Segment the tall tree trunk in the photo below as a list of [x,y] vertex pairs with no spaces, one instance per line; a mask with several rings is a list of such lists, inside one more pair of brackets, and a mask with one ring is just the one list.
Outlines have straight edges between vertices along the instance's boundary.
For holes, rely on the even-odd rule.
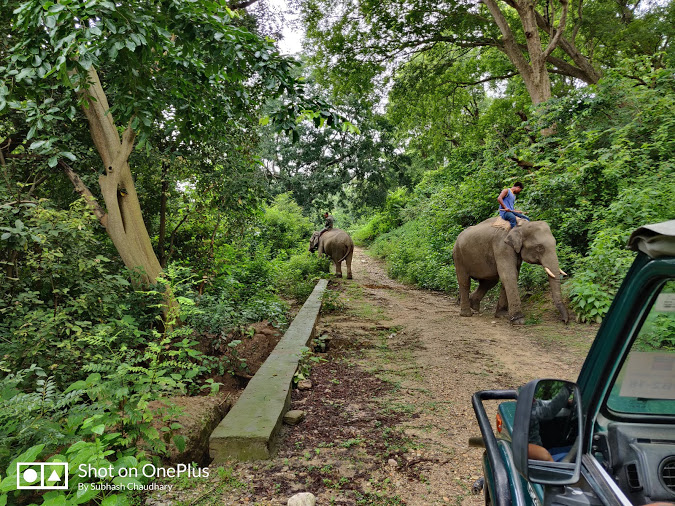
[[566,23],[568,4],[568,0],[560,0],[563,9],[556,33],[552,34],[551,38],[547,47],[543,48],[537,24],[535,5],[532,0],[514,0],[508,3],[517,10],[526,38],[527,51],[529,55],[529,63],[524,55],[523,51],[517,43],[510,27],[496,0],[484,0],[485,4],[495,21],[502,35],[503,50],[517,69],[523,80],[533,103],[536,105],[544,102],[551,98],[551,85],[546,63],[547,59],[558,44]]
[[168,173],[169,164],[164,160],[162,163],[161,187],[160,208],[160,222],[158,244],[158,248],[160,264],[162,268],[166,268],[167,257],[165,251],[166,227],[166,215],[168,195],[169,186]]
[[152,248],[150,238],[144,223],[138,198],[128,162],[128,158],[133,148],[135,137],[134,132],[129,125],[124,132],[121,140],[109,110],[108,101],[95,69],[91,67],[88,74],[89,87],[82,86],[81,91],[85,99],[83,110],[88,120],[93,140],[105,168],[105,173],[99,177],[99,182],[107,210],[107,218],[106,229],[125,265],[132,270],[140,270],[140,279],[143,284],[152,284],[162,272],[162,268]]

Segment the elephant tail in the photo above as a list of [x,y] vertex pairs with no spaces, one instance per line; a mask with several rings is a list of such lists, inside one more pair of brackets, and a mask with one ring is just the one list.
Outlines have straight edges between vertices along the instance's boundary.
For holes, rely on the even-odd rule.
[[354,245],[352,243],[348,248],[347,253],[336,263],[339,263],[343,261],[352,253],[354,249]]

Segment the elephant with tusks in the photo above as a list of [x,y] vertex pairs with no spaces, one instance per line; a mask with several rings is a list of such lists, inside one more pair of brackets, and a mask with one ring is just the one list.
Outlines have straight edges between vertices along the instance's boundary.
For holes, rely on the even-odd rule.
[[347,269],[347,279],[352,279],[352,271],[351,267],[354,248],[354,244],[350,236],[344,230],[334,228],[328,230],[323,233],[319,231],[314,232],[310,240],[309,252],[313,252],[318,250],[318,255],[327,254],[334,262],[336,271],[335,276],[342,278],[341,263],[345,261]]
[[[497,220],[503,220],[499,217],[494,217],[465,229],[459,234],[453,249],[453,256],[459,288],[461,316],[472,316],[472,310],[479,311],[481,301],[487,291],[501,281],[501,291],[497,305],[495,316],[499,317],[508,315],[512,324],[521,326],[525,322],[518,289],[518,278],[522,262],[542,265],[549,276],[549,284],[553,301],[560,314],[562,321],[567,323],[569,319],[568,312],[562,300],[561,285],[561,277],[567,274],[560,269],[556,252],[556,242],[547,223],[543,221],[522,221],[513,229],[498,227]],[[471,279],[478,280],[478,287],[470,294]]]

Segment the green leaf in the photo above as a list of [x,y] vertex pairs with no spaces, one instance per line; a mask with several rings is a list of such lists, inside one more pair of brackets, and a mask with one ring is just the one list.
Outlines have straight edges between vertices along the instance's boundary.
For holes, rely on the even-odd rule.
[[88,487],[81,489],[78,487],[75,497],[70,499],[72,501],[76,504],[82,504],[87,503],[97,496],[99,491],[89,485]]
[[114,494],[107,497],[101,502],[101,506],[128,506],[128,501],[126,496]]
[[91,432],[95,434],[101,435],[104,433],[105,429],[105,425],[104,424],[100,424],[91,428]]
[[185,449],[186,446],[186,442],[184,436],[180,435],[176,435],[173,437],[173,441],[176,446],[178,450],[178,451],[182,453]]
[[7,471],[8,476],[16,475],[16,464],[19,462],[34,462],[43,450],[46,445],[43,444],[33,446],[14,459],[10,465]]
[[44,502],[43,501],[42,506],[66,506],[67,503],[65,495],[59,491],[54,491],[53,495],[50,493],[46,494]]

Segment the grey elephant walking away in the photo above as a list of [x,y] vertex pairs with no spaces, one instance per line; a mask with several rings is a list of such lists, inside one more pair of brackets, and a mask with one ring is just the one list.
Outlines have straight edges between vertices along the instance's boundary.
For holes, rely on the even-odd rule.
[[[479,311],[481,301],[485,294],[501,280],[502,285],[495,316],[509,316],[511,323],[521,326],[525,321],[518,289],[518,277],[522,262],[543,265],[549,276],[549,285],[553,301],[565,324],[569,319],[568,312],[562,300],[560,276],[565,274],[559,266],[556,250],[556,242],[547,223],[543,221],[523,222],[509,230],[494,227],[495,222],[502,218],[496,217],[484,221],[477,225],[469,227],[460,233],[453,248],[453,256],[459,288],[461,316],[472,316],[472,310]],[[478,280],[478,287],[470,294],[471,279]]]
[[347,279],[352,279],[352,271],[351,267],[354,248],[354,244],[350,236],[344,230],[338,229],[330,229],[322,233],[319,231],[314,232],[310,240],[309,252],[318,251],[319,256],[325,254],[331,258],[335,264],[336,276],[342,278],[342,270],[341,265],[343,261],[346,263],[347,271]]

